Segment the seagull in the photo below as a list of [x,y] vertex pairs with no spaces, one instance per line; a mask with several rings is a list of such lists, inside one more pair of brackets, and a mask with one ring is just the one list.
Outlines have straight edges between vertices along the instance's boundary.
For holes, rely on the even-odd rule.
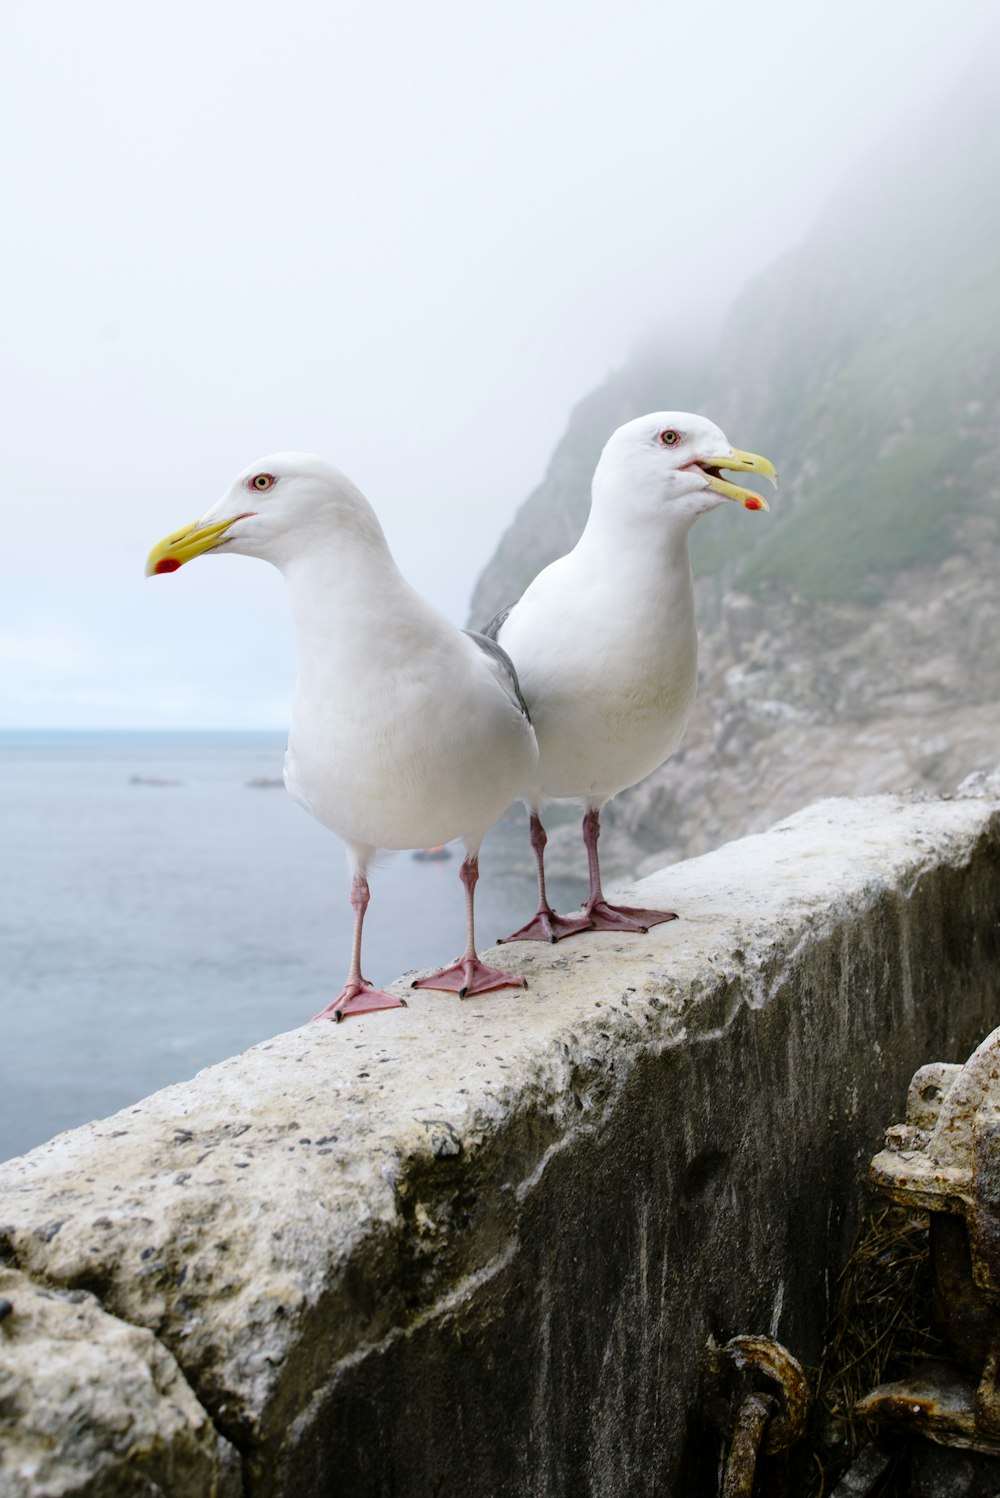
[[524,978],[481,963],[475,945],[474,904],[479,848],[486,832],[531,778],[538,760],[536,740],[515,672],[505,653],[492,639],[458,629],[418,594],[399,572],[373,509],[358,488],[337,468],[315,455],[289,452],[263,457],[241,473],[220,501],[199,520],[167,536],[148,555],[146,575],[170,573],[202,553],[234,552],[268,560],[284,574],[297,633],[299,669],[283,777],[292,797],[347,845],[354,923],[350,967],[342,992],[315,1018],[333,1018],[406,1005],[402,999],[377,989],[361,974],[362,927],[370,897],[367,872],[378,849],[423,848],[462,838],[467,852],[459,873],[465,890],[467,938],[464,954],[453,964],[411,986],[471,994],[526,985]]
[[[694,702],[697,683],[697,636],[687,534],[697,517],[730,500],[750,510],[768,510],[765,499],[722,478],[721,470],[756,473],[777,483],[777,472],[767,459],[734,449],[718,426],[700,415],[659,412],[636,418],[618,429],[605,446],[594,475],[590,516],[577,546],[540,572],[517,603],[495,615],[482,632],[500,644],[514,663],[540,745],[537,772],[523,797],[530,814],[530,839],[537,865],[538,910],[530,922],[505,940],[557,940],[583,930],[641,931],[675,917],[675,912],[610,905],[603,896],[597,848],[601,810],[609,800],[659,767],[679,746]],[[588,859],[589,893],[581,916],[563,917],[550,908],[545,886],[544,851],[547,840],[540,813],[548,799],[572,799],[584,803],[583,834]]]

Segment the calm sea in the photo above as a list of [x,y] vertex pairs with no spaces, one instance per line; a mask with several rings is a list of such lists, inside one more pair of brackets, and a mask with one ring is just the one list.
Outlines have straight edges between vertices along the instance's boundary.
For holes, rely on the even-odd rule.
[[[0,1158],[22,1152],[62,1130],[109,1113],[269,1036],[303,1023],[340,990],[350,952],[351,921],[345,860],[339,840],[308,818],[278,786],[251,783],[280,780],[285,739],[278,734],[128,734],[4,732],[0,742]],[[365,935],[365,972],[376,983],[387,983],[407,969],[452,961],[464,944],[464,918],[458,853],[445,863],[420,863],[402,852],[374,871]],[[483,946],[524,921],[535,907],[533,879],[509,870],[528,856],[525,827],[502,823],[486,840],[477,899],[477,926]],[[581,900],[583,886],[557,891],[566,906]]]

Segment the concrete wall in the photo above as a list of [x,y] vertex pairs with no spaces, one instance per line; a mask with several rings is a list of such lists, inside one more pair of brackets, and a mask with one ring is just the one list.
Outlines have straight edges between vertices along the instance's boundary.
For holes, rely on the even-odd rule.
[[[635,888],[643,904],[669,903],[683,918],[639,937],[592,934],[559,945],[503,949],[529,975],[530,991],[470,999],[420,992],[405,1010],[298,1029],[0,1167],[0,1292],[15,1308],[0,1324],[0,1494],[230,1494],[273,1495],[439,1495],[688,1495],[715,1491],[698,1410],[698,1357],[708,1337],[770,1331],[807,1361],[818,1353],[830,1285],[853,1236],[865,1164],[902,1108],[911,1072],[926,1059],[962,1059],[1000,1019],[1000,783],[992,780],[949,802],[886,797],[821,803],[764,834],[654,875]],[[83,1349],[117,1348],[98,1377]]]

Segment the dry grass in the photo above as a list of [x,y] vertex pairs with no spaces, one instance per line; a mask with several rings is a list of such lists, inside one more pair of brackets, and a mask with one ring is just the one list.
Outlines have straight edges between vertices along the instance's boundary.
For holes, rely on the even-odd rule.
[[[915,1360],[942,1354],[946,1345],[933,1328],[927,1213],[877,1202],[862,1221],[852,1254],[839,1278],[836,1309],[829,1327],[821,1363],[809,1379],[816,1396],[811,1421],[810,1469],[804,1498],[826,1498],[861,1447],[871,1438],[871,1428],[854,1417],[854,1404],[880,1382],[903,1376]],[[886,1498],[894,1492],[891,1470],[879,1490]]]

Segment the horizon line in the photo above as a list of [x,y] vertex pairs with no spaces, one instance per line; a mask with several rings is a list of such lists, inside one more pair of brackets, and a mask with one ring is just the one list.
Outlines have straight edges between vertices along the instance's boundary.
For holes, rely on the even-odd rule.
[[173,733],[288,734],[287,726],[264,725],[235,727],[224,727],[208,725],[62,725],[28,724],[24,725],[0,725],[0,734],[59,733],[121,733],[125,734],[148,733]]

